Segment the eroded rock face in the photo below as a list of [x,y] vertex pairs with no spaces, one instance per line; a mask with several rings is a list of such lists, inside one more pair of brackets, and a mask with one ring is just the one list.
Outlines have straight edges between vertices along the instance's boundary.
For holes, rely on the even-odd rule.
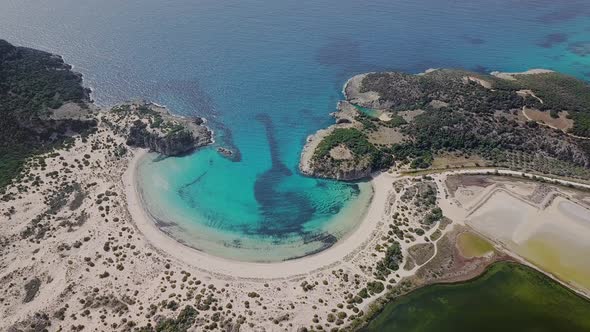
[[133,102],[113,107],[109,112],[114,115],[115,120],[108,125],[115,127],[117,132],[126,137],[126,145],[134,147],[145,148],[166,156],[176,156],[188,153],[195,149],[212,143],[212,132],[205,125],[205,120],[201,118],[188,118],[175,116],[169,113],[167,109],[156,104],[144,102]]
[[302,172],[309,176],[323,178],[327,178],[346,181],[352,181],[370,177],[373,171],[369,158],[365,158],[358,160],[353,159],[345,160],[336,160],[332,158],[327,158],[320,160],[311,160],[306,172]]
[[187,153],[197,148],[211,143],[211,132],[208,130],[192,130],[188,127],[165,135],[161,135],[147,130],[147,125],[140,121],[136,121],[130,128],[126,143],[131,146],[146,148],[167,156],[175,156]]

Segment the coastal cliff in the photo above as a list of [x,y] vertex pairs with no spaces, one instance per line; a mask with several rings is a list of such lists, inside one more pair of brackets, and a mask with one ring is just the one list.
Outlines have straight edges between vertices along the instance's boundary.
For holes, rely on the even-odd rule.
[[[129,146],[146,148],[167,156],[184,154],[212,142],[212,133],[204,124],[204,120],[200,118],[191,119],[173,116],[164,108],[154,104],[145,102],[137,102],[110,108],[102,108],[93,103],[90,97],[90,90],[82,85],[82,75],[76,72],[57,55],[29,48],[14,46],[0,38],[0,190],[22,174],[27,159],[70,144],[74,135],[88,136],[96,131],[101,121],[107,121],[117,132],[125,137]],[[105,116],[111,113],[116,113],[114,117]]]
[[[343,238],[328,252],[274,264],[255,264],[220,258],[194,250],[160,231],[170,226],[149,218],[136,179],[144,151],[127,150],[126,146],[139,146],[173,155],[210,142],[212,133],[204,126],[204,120],[175,117],[158,105],[142,102],[124,104],[107,109],[69,99],[60,101],[62,94],[36,90],[43,84],[33,84],[36,76],[19,82],[28,84],[21,90],[0,86],[1,108],[3,120],[17,114],[21,127],[11,127],[12,123],[0,121],[7,136],[25,128],[49,145],[44,153],[27,159],[21,178],[0,191],[0,264],[2,268],[0,329],[10,331],[70,330],[169,331],[200,330],[249,331],[285,329],[298,331],[343,329],[355,331],[375,315],[385,303],[428,283],[457,282],[477,275],[491,262],[506,258],[500,238],[492,250],[476,255],[463,253],[460,236],[473,229],[460,228],[466,219],[497,212],[505,217],[505,211],[493,211],[499,206],[523,206],[530,223],[559,221],[552,229],[575,231],[554,236],[582,244],[562,256],[571,257],[589,241],[579,228],[589,194],[561,187],[553,191],[544,183],[533,185],[527,180],[536,176],[510,171],[502,172],[519,179],[501,179],[499,171],[452,175],[447,172],[415,177],[382,175],[374,180],[371,206],[354,232]],[[459,149],[462,129],[476,129],[468,139],[480,145],[462,146],[462,151],[486,153],[486,146],[479,141],[486,134],[463,95],[441,95],[420,109],[398,105],[386,91],[373,103],[341,101],[334,125],[312,137],[306,146],[302,167],[319,176],[350,180],[390,166],[394,157],[403,164],[403,152],[415,151],[404,156],[421,167],[444,146]],[[579,139],[565,132],[538,125],[536,121],[514,120],[520,131],[508,131],[509,138],[538,140],[541,133],[583,154]],[[96,122],[89,132],[59,125],[78,120]],[[530,92],[516,91],[516,98],[541,98],[550,106],[550,98],[534,89]],[[506,133],[506,120],[497,120],[487,142]],[[553,145],[538,145],[540,154],[559,157]],[[32,102],[26,96],[38,95],[39,108],[17,108]],[[167,182],[152,177],[146,179],[167,192]],[[493,187],[505,194],[498,202],[490,199]],[[368,109],[375,102],[392,105],[386,110]],[[556,215],[564,202],[574,213]],[[219,244],[243,248],[239,240]],[[14,148],[14,136],[1,147]],[[450,139],[442,145],[434,145],[442,136]],[[560,307],[556,317],[572,310]],[[339,211],[318,206],[329,214]],[[452,103],[457,96],[464,108]],[[500,224],[495,231],[508,234]],[[46,124],[47,132],[33,123]],[[519,160],[528,160],[520,149]],[[486,122],[494,118],[479,114]],[[262,254],[277,247],[262,248]],[[267,217],[268,226],[277,220]],[[263,116],[257,118],[269,127]],[[528,110],[524,115],[539,115]],[[219,151],[231,155],[231,149]],[[270,234],[268,227],[260,235]],[[441,111],[443,116],[431,121]]]
[[342,180],[354,180],[369,176],[373,172],[394,167],[398,170],[412,170],[436,167],[497,166],[569,177],[584,178],[590,174],[590,87],[588,83],[569,76],[545,70],[532,70],[522,73],[495,73],[488,75],[461,70],[436,69],[418,75],[396,72],[369,73],[357,75],[348,80],[343,89],[345,99],[338,104],[338,111],[332,114],[337,123],[310,136],[301,154],[300,170],[304,175]]
[[148,103],[138,103],[140,104],[123,105],[112,109],[111,112],[127,113],[117,121],[117,125],[124,127],[127,132],[126,137],[126,144],[133,147],[147,148],[148,149],[166,156],[175,156],[188,153],[195,149],[212,143],[212,133],[204,124],[204,120],[200,118],[193,119],[177,117],[172,115],[165,109],[154,104]]
[[362,125],[356,119],[359,115],[359,111],[351,104],[347,102],[339,102],[338,111],[332,114],[337,123],[308,137],[302,152],[299,167],[301,172],[308,176],[337,179],[347,181],[356,180],[369,177],[372,173],[389,165],[391,161],[372,144],[367,141],[366,137],[362,132]]
[[92,104],[89,96],[90,90],[83,87],[81,75],[72,71],[70,66],[59,56],[45,52],[28,48],[14,46],[0,38],[0,190],[21,173],[27,158],[45,152],[70,140],[72,134],[86,134],[95,129],[96,123],[93,114]]

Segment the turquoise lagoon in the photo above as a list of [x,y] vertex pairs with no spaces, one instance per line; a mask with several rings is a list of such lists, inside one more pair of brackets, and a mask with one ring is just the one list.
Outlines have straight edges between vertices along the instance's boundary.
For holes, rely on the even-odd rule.
[[[370,182],[344,183],[306,178],[300,178],[295,181],[284,181],[272,188],[264,188],[264,192],[256,194],[249,185],[246,171],[234,173],[232,162],[219,156],[213,148],[205,150],[187,157],[158,160],[158,155],[150,154],[140,162],[137,179],[146,208],[164,232],[192,247],[222,257],[246,261],[269,262],[297,258],[321,251],[351,232],[363,218],[373,193]],[[226,169],[228,173],[218,172],[213,176],[207,176],[211,168]],[[260,199],[269,201],[269,212],[256,203]],[[302,224],[301,219],[309,221]]]
[[[93,97],[99,104],[106,105],[134,98],[144,98],[166,105],[177,114],[204,116],[216,133],[216,145],[183,157],[162,159],[152,156],[142,162],[138,179],[147,207],[169,233],[190,245],[217,255],[244,260],[268,261],[293,258],[325,249],[354,230],[362,218],[372,195],[369,183],[342,183],[302,177],[297,170],[298,158],[307,135],[333,122],[328,114],[334,111],[344,83],[350,76],[367,71],[400,70],[416,73],[432,67],[457,67],[480,71],[520,71],[532,68],[550,68],[588,79],[590,72],[590,56],[576,45],[590,45],[590,7],[585,0],[552,1],[546,0],[465,0],[383,0],[369,1],[353,0],[281,1],[247,0],[130,0],[126,1],[56,0],[45,2],[22,0],[3,1],[0,13],[0,37],[14,43],[60,53],[84,75],[86,84],[94,89]],[[231,162],[214,152],[218,145],[240,150],[241,162]]]

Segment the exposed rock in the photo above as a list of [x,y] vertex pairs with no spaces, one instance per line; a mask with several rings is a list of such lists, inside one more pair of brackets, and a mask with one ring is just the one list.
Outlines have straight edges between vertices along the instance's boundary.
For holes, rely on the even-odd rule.
[[204,125],[205,121],[201,118],[188,118],[173,116],[163,107],[151,103],[139,102],[115,106],[111,111],[119,115],[119,121],[113,125],[123,132],[127,139],[126,144],[130,146],[150,149],[152,151],[168,156],[175,156],[188,153],[195,149],[212,143],[212,132]]
[[202,139],[200,136],[195,137],[195,135],[191,131],[184,129],[162,136],[147,131],[147,125],[138,120],[130,128],[126,143],[131,146],[146,148],[164,155],[171,156],[184,154],[189,152],[196,148],[206,144],[201,143]]
[[27,282],[24,287],[26,292],[23,302],[26,303],[30,302],[34,299],[38,292],[41,285],[41,282],[39,278],[36,277]]
[[241,155],[239,151],[237,150],[233,150],[228,148],[222,147],[217,147],[217,152],[222,156],[234,162],[238,162],[241,161]]
[[319,144],[337,129],[356,129],[362,132],[363,126],[357,119],[360,113],[356,107],[349,101],[340,101],[338,104],[338,111],[330,114],[336,119],[336,124],[321,130],[312,135],[308,136],[307,140],[302,152],[299,167],[300,171],[305,175],[322,178],[328,178],[347,181],[357,180],[370,177],[372,173],[379,170],[374,160],[375,156],[370,154],[357,156],[350,148],[343,144],[340,144],[332,148],[326,156],[319,158],[314,155]]
[[338,180],[351,181],[370,177],[373,171],[372,167],[371,167],[369,158],[363,158],[360,162],[356,162],[353,160],[349,160],[344,162],[334,163],[328,161],[322,162],[318,162],[317,166],[314,170],[314,176],[328,178],[332,178]]

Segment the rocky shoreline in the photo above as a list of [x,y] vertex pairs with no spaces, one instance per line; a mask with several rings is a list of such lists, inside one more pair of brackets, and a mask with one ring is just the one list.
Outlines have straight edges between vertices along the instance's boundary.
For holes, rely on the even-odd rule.
[[142,101],[134,101],[120,104],[100,111],[98,117],[115,131],[126,139],[126,145],[130,147],[144,148],[165,156],[177,156],[189,153],[196,149],[213,143],[213,132],[205,125],[206,121],[202,118],[190,118],[173,115],[166,108],[150,102]]
[[316,152],[319,145],[337,129],[347,129],[362,132],[364,125],[358,120],[361,115],[357,105],[364,107],[371,107],[379,100],[379,96],[372,92],[366,93],[360,93],[362,79],[368,74],[361,74],[353,77],[347,81],[343,88],[344,100],[338,102],[337,111],[330,114],[335,120],[335,124],[308,136],[300,157],[299,169],[301,173],[307,176],[348,181],[358,180],[368,178],[375,172],[379,170],[369,158],[354,155],[345,144],[340,144],[330,150],[330,157],[320,158]]
[[358,129],[360,124],[354,119],[358,114],[358,110],[351,104],[345,101],[341,101],[338,105],[338,110],[330,115],[335,118],[336,123],[324,129],[320,129],[315,133],[308,136],[300,157],[299,169],[301,173],[307,176],[323,178],[331,178],[339,180],[348,181],[356,180],[370,177],[374,170],[366,164],[355,162],[350,156],[342,157],[339,159],[340,165],[337,167],[322,160],[317,160],[315,154],[319,144],[337,129]]
[[[373,179],[374,196],[366,216],[354,232],[328,250],[304,258],[270,264],[233,261],[196,251],[165,235],[145,213],[134,182],[137,163],[147,149],[164,154],[178,155],[212,142],[212,134],[201,119],[176,118],[155,104],[139,102],[118,105],[109,109],[93,110],[91,116],[96,119],[96,127],[87,133],[71,134],[71,141],[53,150],[28,158],[20,178],[10,183],[0,197],[0,265],[2,269],[0,288],[0,328],[12,331],[73,330],[163,331],[204,330],[244,331],[304,331],[355,329],[372,318],[379,305],[418,286],[435,281],[455,281],[483,270],[484,266],[509,250],[498,240],[492,252],[479,257],[461,257],[456,242],[456,235],[472,225],[469,218],[488,202],[494,188],[476,179],[449,179],[450,172],[420,176],[405,176],[382,173]],[[375,145],[357,132],[380,120],[361,118],[361,111],[349,101],[342,101],[334,115],[337,123],[309,139],[305,149],[302,170],[313,176],[353,179],[375,169],[374,159],[369,163],[362,157],[374,153]],[[549,203],[548,191],[539,186],[517,181],[496,179],[499,185],[505,182],[530,200]],[[338,143],[322,146],[322,142],[336,132],[365,145]],[[573,192],[566,195],[572,202],[576,196],[582,205],[590,201],[585,193]],[[52,115],[66,119],[73,113],[63,109]],[[347,98],[371,97],[355,96],[358,87],[346,93]],[[526,175],[532,179],[548,182],[553,180]],[[570,185],[575,183],[555,180],[555,184]],[[499,205],[512,206],[515,201],[509,200]],[[318,147],[325,153],[316,159]],[[502,173],[524,174],[519,171],[495,172]]]
[[[338,103],[338,111],[333,114],[336,123],[309,136],[302,151],[299,167],[301,173],[308,176],[341,180],[357,180],[383,170],[414,170],[431,168],[435,164],[453,163],[457,155],[474,156],[477,165],[517,167],[522,155],[531,160],[522,170],[532,169],[543,173],[583,179],[587,177],[590,155],[585,143],[590,109],[587,97],[590,86],[572,77],[543,69],[534,69],[520,73],[504,73],[494,72],[489,75],[454,69],[429,69],[423,73],[414,75],[401,72],[375,72],[356,75],[350,78],[342,88],[344,99]],[[532,110],[550,119],[560,116],[568,119],[568,125],[559,131],[544,126],[543,120],[530,120],[522,110]]]

